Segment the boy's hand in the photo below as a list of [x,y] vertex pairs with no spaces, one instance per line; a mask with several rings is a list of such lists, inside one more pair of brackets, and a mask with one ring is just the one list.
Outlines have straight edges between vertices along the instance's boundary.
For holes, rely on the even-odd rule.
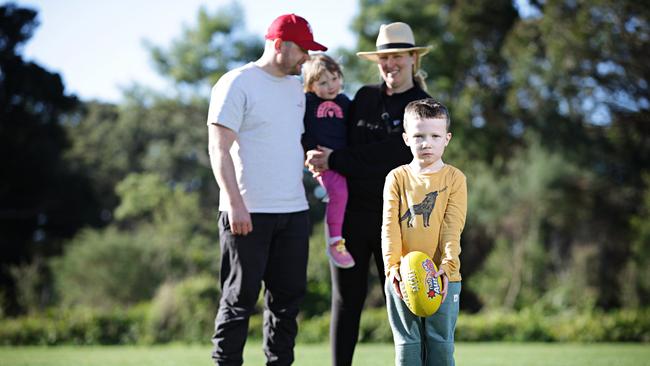
[[391,276],[389,279],[396,293],[399,297],[399,298],[403,300],[403,295],[402,295],[400,287],[401,277],[398,270],[396,271],[392,271]]
[[441,303],[444,303],[445,300],[447,295],[448,285],[448,278],[444,270],[441,269],[435,273],[434,277],[438,278],[436,277],[442,276],[442,288],[441,293],[443,297]]

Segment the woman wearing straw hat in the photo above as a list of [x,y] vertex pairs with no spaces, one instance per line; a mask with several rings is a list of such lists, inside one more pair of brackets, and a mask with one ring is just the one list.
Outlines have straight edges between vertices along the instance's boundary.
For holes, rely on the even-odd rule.
[[330,169],[337,171],[347,178],[349,194],[343,230],[347,248],[357,264],[348,270],[331,266],[332,282],[332,318],[330,331],[333,361],[333,365],[351,365],[354,351],[358,337],[360,316],[367,293],[368,275],[371,255],[374,259],[381,283],[385,283],[385,273],[381,251],[382,193],[385,178],[389,171],[412,160],[412,154],[402,140],[404,109],[409,102],[430,97],[425,91],[424,74],[419,68],[420,57],[428,52],[431,48],[416,46],[411,28],[405,23],[398,22],[380,26],[375,51],[356,53],[360,57],[377,63],[382,84],[364,86],[356,94],[349,110],[348,123],[348,147],[333,151],[323,147],[308,152],[306,164],[312,172],[317,173]]

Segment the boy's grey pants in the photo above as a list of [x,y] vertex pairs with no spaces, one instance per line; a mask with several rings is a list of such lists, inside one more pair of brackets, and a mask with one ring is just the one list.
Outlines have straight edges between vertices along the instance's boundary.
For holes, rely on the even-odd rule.
[[455,366],[454,356],[454,333],[459,311],[459,300],[461,289],[461,282],[450,282],[446,299],[437,312],[432,316],[425,318],[418,317],[411,312],[395,292],[392,284],[386,279],[385,290],[387,302],[387,312],[393,335],[396,355],[395,364],[407,366]]

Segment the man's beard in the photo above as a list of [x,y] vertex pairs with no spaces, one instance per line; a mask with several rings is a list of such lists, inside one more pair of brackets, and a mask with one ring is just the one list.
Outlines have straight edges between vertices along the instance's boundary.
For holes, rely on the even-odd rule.
[[290,61],[290,57],[286,54],[282,55],[284,56],[280,63],[280,67],[284,74],[289,75],[300,75],[301,73],[302,63],[299,61],[294,62]]
[[301,75],[301,71],[302,65],[298,63],[296,63],[292,65],[284,65],[285,67],[285,73],[288,75]]

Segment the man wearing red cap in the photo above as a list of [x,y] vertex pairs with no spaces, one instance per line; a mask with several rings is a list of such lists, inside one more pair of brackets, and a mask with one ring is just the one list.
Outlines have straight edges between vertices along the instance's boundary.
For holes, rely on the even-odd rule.
[[290,365],[294,359],[293,351],[297,329],[296,317],[306,290],[306,273],[308,250],[308,206],[302,182],[303,154],[301,140],[305,102],[300,81],[292,76],[301,74],[302,64],[309,59],[308,50],[328,50],[322,45],[315,42],[308,21],[294,14],[286,14],[274,20],[267,32],[264,52],[260,59],[226,73],[212,89],[208,118],[210,160],[215,177],[220,188],[219,219],[221,257],[220,281],[222,292],[215,324],[213,359],[217,365],[242,365],[242,354],[247,335],[249,318],[253,311],[263,282],[265,291],[264,330],[264,349],[268,365]]

